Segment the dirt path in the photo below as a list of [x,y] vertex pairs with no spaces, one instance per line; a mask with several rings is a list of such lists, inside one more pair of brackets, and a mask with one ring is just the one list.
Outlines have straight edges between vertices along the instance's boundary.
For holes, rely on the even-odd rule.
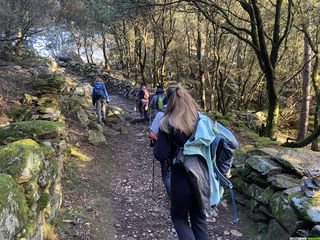
[[[81,160],[77,158],[71,158],[65,165],[65,176],[63,180],[64,197],[61,216],[57,224],[59,231],[59,239],[85,239],[110,240],[114,239],[131,240],[149,239],[154,240],[166,240],[177,239],[175,231],[171,222],[168,202],[161,179],[159,162],[155,161],[154,166],[155,174],[154,191],[152,191],[153,156],[152,150],[148,145],[146,130],[148,126],[142,123],[132,124],[125,121],[124,125],[127,130],[126,134],[120,133],[116,125],[105,126],[105,133],[107,140],[107,146],[95,147],[82,142],[77,147],[93,159]],[[219,215],[209,223],[209,231],[210,239],[249,239],[250,237],[244,227],[246,224],[242,219],[240,211],[240,222],[237,226],[232,224],[232,214],[230,205],[225,202],[219,208]],[[133,103],[114,94],[111,98],[111,103],[125,110],[126,114],[135,118],[138,114],[133,111]],[[73,123],[73,132],[81,131],[81,127]]]

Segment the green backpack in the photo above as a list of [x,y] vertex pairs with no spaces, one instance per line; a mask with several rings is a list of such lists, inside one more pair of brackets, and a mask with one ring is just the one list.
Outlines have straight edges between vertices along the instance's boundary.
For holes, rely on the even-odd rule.
[[162,110],[163,106],[164,95],[163,97],[163,95],[159,95],[156,102],[156,109],[158,110]]

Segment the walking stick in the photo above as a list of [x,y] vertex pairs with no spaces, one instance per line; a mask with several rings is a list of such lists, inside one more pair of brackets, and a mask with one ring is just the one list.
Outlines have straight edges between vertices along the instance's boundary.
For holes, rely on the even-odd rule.
[[155,176],[155,160],[153,157],[153,164],[152,179],[152,198],[154,195],[154,190],[155,178],[154,180]]

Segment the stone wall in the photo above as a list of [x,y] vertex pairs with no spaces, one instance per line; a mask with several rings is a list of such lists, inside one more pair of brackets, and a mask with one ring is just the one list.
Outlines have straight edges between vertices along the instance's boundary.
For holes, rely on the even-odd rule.
[[262,236],[261,239],[289,239],[290,236],[302,236],[300,237],[320,236],[320,154],[306,149],[293,149],[276,147],[278,148],[266,148],[250,151],[245,155],[236,157],[234,168],[232,172],[233,177],[232,181],[237,192],[237,201],[246,206],[251,210],[251,216],[257,224],[257,228]]
[[63,163],[66,156],[67,142],[67,128],[64,121],[64,117],[61,114],[61,95],[66,89],[66,79],[62,74],[49,73],[39,74],[33,81],[33,95],[25,94],[22,105],[14,107],[9,114],[12,120],[11,124],[0,128],[0,239],[28,239],[32,240],[45,239],[45,234],[60,207],[62,200],[61,182]]
[[105,82],[109,91],[111,91],[119,95],[126,96],[124,97],[132,98],[133,96],[132,94],[134,90],[137,86],[129,80],[123,79],[122,80],[113,78],[106,72],[101,69],[98,65],[94,64],[90,64],[82,63],[74,61],[60,61],[58,62],[59,66],[67,68],[81,75],[93,83],[94,79],[96,76],[100,76]]

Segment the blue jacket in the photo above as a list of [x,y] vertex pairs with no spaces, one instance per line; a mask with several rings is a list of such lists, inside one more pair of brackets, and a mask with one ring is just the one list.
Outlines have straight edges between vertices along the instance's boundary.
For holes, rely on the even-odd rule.
[[215,172],[213,170],[213,166],[215,160],[215,156],[211,156],[210,145],[214,141],[217,136],[214,131],[214,125],[211,119],[205,115],[199,112],[199,121],[195,135],[192,141],[188,140],[184,145],[184,155],[199,155],[203,157],[206,161],[208,167],[210,183],[210,199],[209,201],[211,206],[218,204],[223,194],[223,189],[220,183],[217,179]]
[[97,90],[98,88],[102,88],[103,90],[103,95],[102,99],[104,99],[108,101],[109,101],[109,98],[107,90],[104,83],[102,82],[96,82],[93,87],[92,92],[92,102],[94,106],[98,98],[97,94]]

